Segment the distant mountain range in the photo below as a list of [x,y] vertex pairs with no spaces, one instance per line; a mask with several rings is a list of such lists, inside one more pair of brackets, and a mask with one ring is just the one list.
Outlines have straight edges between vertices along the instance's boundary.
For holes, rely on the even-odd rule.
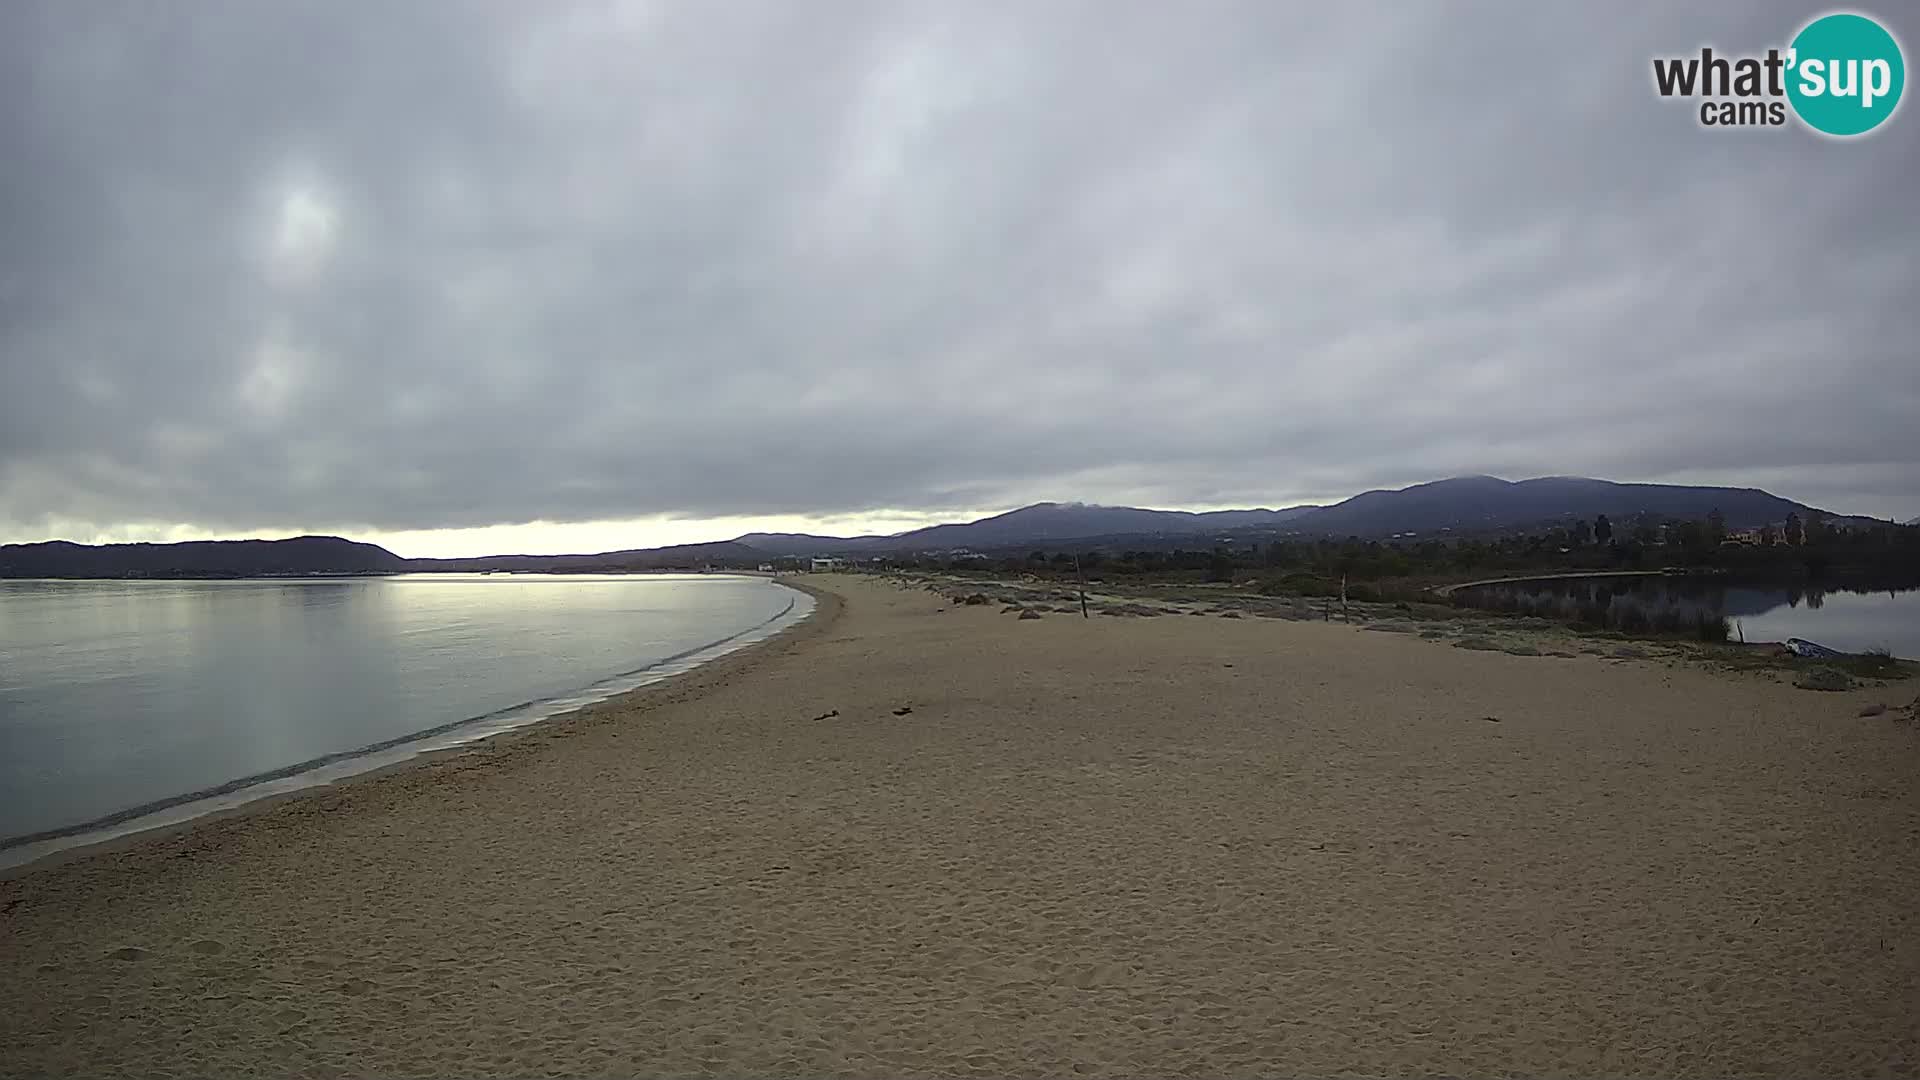
[[1551,477],[1513,482],[1486,475],[1438,480],[1397,490],[1369,491],[1333,505],[1194,513],[1067,503],[1040,503],[969,523],[939,525],[890,536],[832,537],[797,534],[746,534],[735,542],[778,556],[899,553],[960,549],[979,551],[1108,537],[1182,537],[1258,531],[1325,536],[1388,537],[1410,533],[1422,536],[1494,532],[1601,514],[1623,523],[1642,513],[1661,519],[1701,519],[1717,508],[1732,529],[1783,522],[1789,513],[1810,514],[1814,509],[1758,489],[1621,483],[1577,477]]
[[896,535],[841,538],[803,534],[749,533],[734,541],[773,555],[788,556],[829,552],[900,552],[966,548],[971,550],[1038,544],[1101,536],[1136,535],[1198,535],[1253,528],[1278,529],[1319,508],[1302,506],[1278,510],[1265,509],[1193,512],[1048,502],[1035,504],[968,523],[942,524]]
[[777,558],[814,555],[872,555],[954,550],[989,551],[1075,544],[1213,542],[1216,538],[1292,536],[1431,537],[1495,533],[1604,514],[1621,524],[1643,514],[1658,519],[1701,519],[1717,509],[1732,529],[1783,522],[1790,512],[1804,517],[1820,511],[1758,489],[1621,483],[1577,477],[1549,477],[1515,482],[1474,475],[1367,493],[1327,506],[1194,512],[1043,502],[972,522],[937,525],[890,536],[833,537],[786,533],[750,533],[729,541],[583,555],[507,555],[457,559],[405,559],[374,545],[334,537],[92,546],[60,542],[0,546],[0,577],[215,577],[451,571],[587,572],[754,565]]
[[1402,532],[1431,533],[1444,529],[1456,532],[1510,529],[1551,520],[1604,514],[1619,522],[1645,513],[1659,519],[1701,519],[1717,508],[1732,529],[1783,522],[1789,513],[1807,514],[1814,509],[1758,489],[1621,483],[1580,477],[1549,477],[1513,482],[1489,476],[1470,476],[1437,481],[1401,489],[1369,491],[1301,518],[1298,527],[1329,535],[1379,536]]

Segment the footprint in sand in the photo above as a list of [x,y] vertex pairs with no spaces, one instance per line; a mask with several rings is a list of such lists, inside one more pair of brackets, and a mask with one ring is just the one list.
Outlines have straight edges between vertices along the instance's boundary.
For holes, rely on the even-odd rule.
[[212,939],[201,939],[190,943],[188,947],[192,952],[203,955],[216,955],[224,952],[226,947],[223,942]]
[[123,946],[107,954],[109,959],[124,961],[138,961],[146,958],[149,954],[147,950],[139,947],[131,946]]

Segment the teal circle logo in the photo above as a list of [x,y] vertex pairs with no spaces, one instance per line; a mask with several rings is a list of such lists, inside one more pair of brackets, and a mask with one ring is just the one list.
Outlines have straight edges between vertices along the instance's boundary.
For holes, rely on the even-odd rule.
[[1904,60],[1895,37],[1874,20],[1851,12],[1825,15],[1806,25],[1791,42],[1787,94],[1795,112],[1808,126],[1827,135],[1845,137],[1868,133],[1889,118],[1898,106],[1904,86]]

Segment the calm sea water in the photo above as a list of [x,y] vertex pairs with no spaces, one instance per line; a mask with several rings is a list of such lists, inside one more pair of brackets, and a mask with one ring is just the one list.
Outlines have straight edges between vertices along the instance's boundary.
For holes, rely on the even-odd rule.
[[716,575],[610,576],[435,575],[375,578],[220,581],[0,581],[0,839],[58,830],[333,758],[331,774],[345,772],[337,757],[435,731],[441,745],[596,699],[779,628],[811,610],[811,598],[762,578]]
[[1578,603],[1607,603],[1630,600],[1648,610],[1677,609],[1687,613],[1703,612],[1727,617],[1735,641],[1766,642],[1798,637],[1851,653],[1881,647],[1900,657],[1920,659],[1920,589],[1819,589],[1802,586],[1729,585],[1696,578],[1649,576],[1624,578],[1603,577],[1515,582],[1475,587],[1474,591],[1536,598],[1559,597]]

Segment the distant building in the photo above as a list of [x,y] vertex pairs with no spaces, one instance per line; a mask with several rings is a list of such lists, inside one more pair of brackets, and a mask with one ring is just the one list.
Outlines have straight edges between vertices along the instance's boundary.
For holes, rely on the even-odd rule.
[[841,559],[828,557],[814,557],[809,560],[809,567],[812,572],[830,572],[840,567],[842,563]]
[[758,571],[764,573],[769,573],[774,572],[775,569],[772,563],[763,563],[758,566]]

